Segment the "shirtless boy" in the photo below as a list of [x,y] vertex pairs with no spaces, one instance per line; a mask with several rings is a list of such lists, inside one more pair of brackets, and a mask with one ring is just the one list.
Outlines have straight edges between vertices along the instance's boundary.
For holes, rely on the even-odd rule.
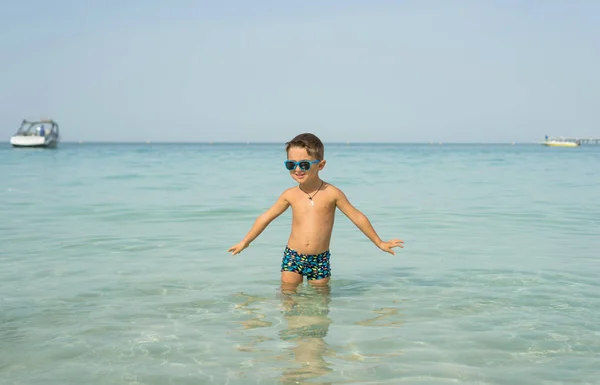
[[398,239],[382,241],[366,216],[352,205],[342,191],[334,186],[320,179],[319,173],[325,166],[323,142],[313,134],[305,133],[297,136],[286,144],[287,159],[284,165],[298,185],[283,192],[273,206],[258,217],[250,230],[243,240],[228,250],[234,255],[239,253],[250,245],[274,219],[281,215],[290,205],[292,209],[292,228],[284,254],[281,270],[281,283],[300,284],[305,276],[311,284],[328,284],[331,275],[329,247],[332,233],[336,208],[341,210],[375,245],[383,251],[394,254],[393,247],[403,247],[403,241]]

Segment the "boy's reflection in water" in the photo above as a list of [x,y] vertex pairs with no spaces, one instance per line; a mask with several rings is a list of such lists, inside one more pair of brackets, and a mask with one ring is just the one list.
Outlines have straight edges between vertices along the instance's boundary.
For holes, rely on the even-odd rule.
[[[329,317],[330,289],[329,284],[323,285],[307,285],[306,290],[298,291],[298,284],[281,283],[282,314],[287,322],[287,328],[280,331],[280,339],[287,341],[293,341],[296,345],[292,349],[294,356],[294,366],[284,371],[281,377],[281,384],[302,384],[306,380],[313,379],[324,375],[332,371],[323,357],[328,351],[324,338],[327,334],[332,321]],[[318,384],[311,380],[310,384]]]

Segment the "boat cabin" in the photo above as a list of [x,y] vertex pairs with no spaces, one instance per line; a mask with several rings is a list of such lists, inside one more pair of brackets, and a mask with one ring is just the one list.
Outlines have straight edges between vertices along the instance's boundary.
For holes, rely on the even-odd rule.
[[15,135],[18,136],[40,136],[44,137],[47,136],[52,135],[59,136],[59,127],[57,123],[52,120],[45,120],[33,121],[23,120],[20,127]]

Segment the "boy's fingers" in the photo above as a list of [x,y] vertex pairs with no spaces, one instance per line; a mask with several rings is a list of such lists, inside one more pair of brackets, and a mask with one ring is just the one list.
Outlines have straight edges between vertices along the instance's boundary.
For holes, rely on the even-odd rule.
[[404,243],[404,241],[400,240],[395,240],[393,241],[395,246],[398,246],[402,248]]

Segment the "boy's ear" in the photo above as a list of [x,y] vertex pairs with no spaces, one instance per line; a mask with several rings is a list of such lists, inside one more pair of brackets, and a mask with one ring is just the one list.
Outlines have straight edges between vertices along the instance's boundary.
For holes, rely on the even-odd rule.
[[325,160],[321,160],[319,164],[318,165],[318,170],[322,170],[324,167],[326,163],[326,161]]

